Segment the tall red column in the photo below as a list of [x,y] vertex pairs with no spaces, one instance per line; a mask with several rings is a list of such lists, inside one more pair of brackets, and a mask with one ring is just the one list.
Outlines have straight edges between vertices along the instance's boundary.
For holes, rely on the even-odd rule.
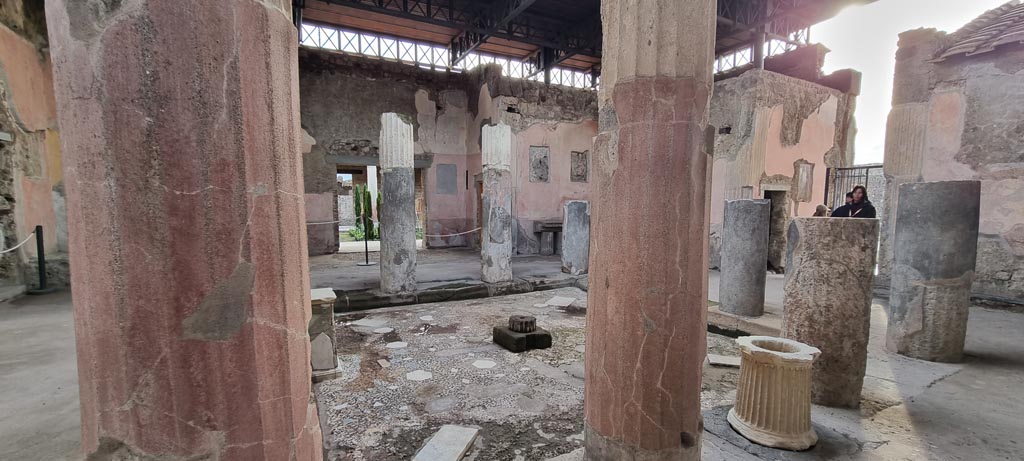
[[63,148],[68,210],[71,267],[82,416],[82,447],[89,459],[128,456],[144,459],[321,460],[321,431],[311,397],[308,322],[310,316],[298,113],[297,43],[288,0],[124,0],[120,1],[52,0],[46,3]]
[[602,14],[604,34],[599,133],[596,142],[594,200],[587,321],[585,409],[586,460],[691,460],[700,458],[702,425],[700,402],[701,372],[706,349],[707,266],[710,160],[704,133],[707,124],[715,30],[715,0],[602,0]]

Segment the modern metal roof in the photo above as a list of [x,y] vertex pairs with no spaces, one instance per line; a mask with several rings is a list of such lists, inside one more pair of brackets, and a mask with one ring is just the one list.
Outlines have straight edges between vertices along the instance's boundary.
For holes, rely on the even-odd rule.
[[936,59],[941,60],[959,56],[972,56],[993,51],[1001,45],[1016,44],[1024,43],[1024,5],[1018,0],[1013,0],[1001,6],[986,12],[949,36],[949,45],[937,54]]
[[[579,70],[592,70],[599,68],[601,53],[601,33],[600,0],[294,0],[297,19],[306,23],[336,26],[398,39],[405,39],[448,47],[453,65],[473,51],[530,62],[535,69],[549,69],[556,66]],[[716,55],[721,56],[750,46],[762,27],[768,39],[795,46],[809,43],[809,26],[832,17],[842,8],[850,5],[869,3],[875,0],[718,0]]]

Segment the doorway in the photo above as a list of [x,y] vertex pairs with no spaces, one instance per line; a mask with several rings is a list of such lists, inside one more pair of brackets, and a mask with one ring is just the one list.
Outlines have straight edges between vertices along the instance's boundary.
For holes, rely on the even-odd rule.
[[788,214],[787,205],[787,191],[764,191],[764,198],[770,200],[769,233],[768,256],[767,269],[776,273],[783,273],[785,268],[786,241],[787,221]]

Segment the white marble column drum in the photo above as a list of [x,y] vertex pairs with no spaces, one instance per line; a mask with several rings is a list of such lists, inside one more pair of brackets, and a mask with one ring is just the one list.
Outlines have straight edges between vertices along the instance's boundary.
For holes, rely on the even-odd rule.
[[769,447],[793,450],[804,450],[816,445],[817,436],[811,425],[811,376],[813,362],[820,353],[819,349],[793,340],[764,336],[749,336],[736,339],[741,349],[741,367],[735,406],[728,412],[728,421],[733,428],[750,441]]

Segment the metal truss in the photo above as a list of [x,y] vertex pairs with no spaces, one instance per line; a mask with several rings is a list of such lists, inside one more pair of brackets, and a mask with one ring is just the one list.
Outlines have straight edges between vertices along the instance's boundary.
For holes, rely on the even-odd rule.
[[718,17],[727,19],[735,23],[736,32],[719,38],[719,40],[735,38],[738,36],[763,27],[766,33],[781,36],[788,36],[796,30],[807,28],[806,20],[797,16],[797,12],[821,0],[718,0],[717,7]]
[[[717,55],[714,64],[714,73],[724,73],[740,67],[749,66],[754,64],[753,44],[748,44],[739,48]],[[764,43],[766,57],[774,56],[786,53],[809,43],[810,27],[795,31],[788,37],[784,39],[769,39]]]
[[450,45],[453,61],[452,65],[456,65],[466,54],[474,51],[492,35],[506,28],[510,22],[534,4],[538,0],[502,0],[496,14],[485,13],[476,15],[474,19],[478,26],[489,32],[483,33],[467,30],[454,38]]
[[[453,66],[461,61],[467,53],[473,52],[490,37],[500,38],[563,51],[568,54],[583,54],[600,58],[600,34],[578,34],[578,28],[567,28],[523,14],[536,0],[502,0],[498,9],[490,5],[471,12],[457,8],[455,0],[323,0],[331,3],[397,17],[405,18],[460,30],[459,34],[450,45]],[[599,21],[596,27],[588,27],[600,31]]]
[[[539,81],[538,70],[529,62],[523,62],[515,58],[492,55],[476,52],[467,53],[457,65],[452,65],[449,48],[432,44],[417,42],[407,39],[360,31],[342,29],[337,27],[305,22],[300,29],[300,45],[400,63],[438,71],[449,71],[460,72],[475,68],[480,65],[497,64],[502,67],[503,74],[509,77]],[[596,87],[597,75],[565,68],[554,67],[544,74],[546,83],[575,87],[583,89]]]

